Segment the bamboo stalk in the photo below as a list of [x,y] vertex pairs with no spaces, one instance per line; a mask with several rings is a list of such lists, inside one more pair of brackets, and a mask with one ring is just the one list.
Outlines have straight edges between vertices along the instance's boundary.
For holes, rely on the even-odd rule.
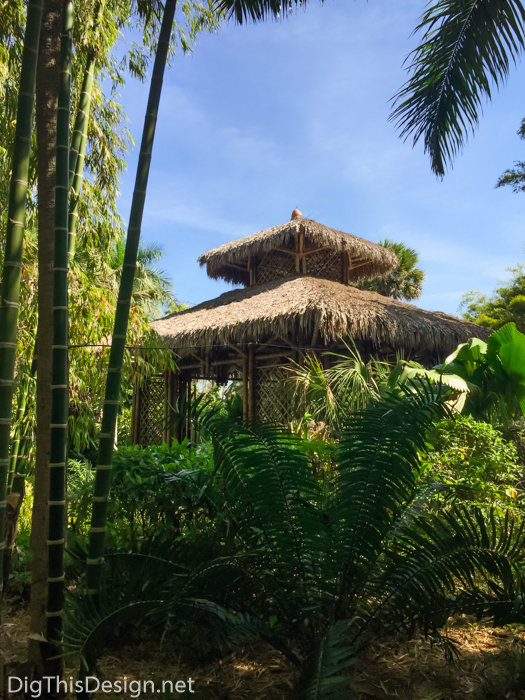
[[87,60],[74,130],[71,141],[69,168],[69,185],[71,196],[68,223],[68,252],[71,260],[75,252],[76,238],[78,223],[78,211],[83,174],[92,95],[93,81],[95,66],[95,59],[91,56]]
[[8,482],[8,493],[12,492],[12,484],[14,476],[17,471],[17,465],[20,448],[20,444],[22,436],[22,423],[26,409],[29,390],[28,384],[21,382],[18,395],[19,397],[16,422],[16,429],[11,444],[11,453]]
[[0,600],[3,588],[3,555],[5,547],[4,537],[6,510],[7,475],[9,464],[10,441],[18,317],[26,202],[27,196],[37,61],[43,0],[29,0],[18,98],[16,128],[12,163],[4,262],[0,295]]
[[48,538],[48,598],[46,614],[47,619],[46,636],[50,643],[57,644],[61,639],[64,596],[64,570],[63,566],[66,516],[65,485],[67,448],[68,386],[68,207],[69,183],[69,139],[73,6],[72,0],[63,0],[63,27],[60,54],[60,76],[57,123],[55,217],[54,265],[52,375],[51,398],[51,427]]
[[158,111],[176,4],[176,0],[166,0],[151,82],[131,210],[113,332],[104,402],[95,482],[87,564],[87,581],[89,593],[96,595],[99,590],[104,547],[115,429],[118,414],[123,360],[140,236],[141,226]]

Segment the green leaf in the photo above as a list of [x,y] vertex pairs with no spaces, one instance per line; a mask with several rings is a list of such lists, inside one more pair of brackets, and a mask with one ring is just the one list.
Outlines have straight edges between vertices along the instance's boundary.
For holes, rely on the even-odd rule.
[[491,99],[493,86],[499,87],[507,78],[511,63],[516,63],[525,43],[525,9],[521,0],[432,0],[415,31],[423,33],[421,44],[411,53],[408,69],[410,78],[394,98],[394,110],[390,118],[396,122],[403,138],[413,137],[414,144],[423,138],[425,151],[430,154],[432,170],[438,175],[444,175],[446,168],[465,144],[468,132],[477,126],[484,96]]

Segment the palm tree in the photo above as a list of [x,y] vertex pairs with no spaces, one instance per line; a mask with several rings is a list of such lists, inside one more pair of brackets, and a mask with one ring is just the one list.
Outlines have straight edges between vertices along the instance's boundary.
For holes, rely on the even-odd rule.
[[8,472],[16,348],[25,215],[28,184],[29,168],[37,60],[42,12],[42,0],[33,0],[28,3],[26,29],[22,62],[10,191],[4,261],[0,294],[0,600],[2,596],[3,574],[4,532],[6,507],[7,472]]
[[409,57],[409,79],[395,97],[395,108],[390,118],[396,122],[403,138],[413,137],[414,144],[423,137],[425,150],[430,155],[432,171],[442,177],[447,167],[464,145],[469,131],[473,132],[478,122],[483,97],[491,98],[493,85],[497,88],[506,81],[511,63],[516,63],[525,45],[525,7],[521,0],[434,0],[424,13],[415,31],[423,33],[422,41]]
[[422,292],[422,284],[425,280],[425,272],[418,267],[419,261],[419,256],[415,250],[402,243],[396,243],[385,238],[379,244],[394,251],[399,262],[394,269],[383,278],[362,278],[355,284],[358,288],[375,292],[393,299],[411,301],[420,297]]
[[453,504],[438,513],[427,510],[431,498],[444,485],[418,486],[416,477],[427,431],[434,421],[447,412],[443,395],[427,386],[426,391],[404,393],[401,398],[387,397],[351,417],[339,443],[333,490],[325,491],[311,469],[305,443],[298,437],[269,425],[245,426],[198,409],[196,418],[213,437],[218,511],[228,514],[229,536],[221,539],[220,555],[170,536],[147,542],[138,553],[106,557],[107,594],[97,612],[88,597],[76,598],[77,610],[66,638],[66,651],[82,654],[92,669],[107,637],[124,621],[143,617],[165,629],[187,630],[187,643],[223,648],[235,640],[265,640],[287,657],[297,668],[296,698],[312,700],[349,698],[350,668],[370,642],[419,622],[432,637],[443,640],[439,633],[450,614],[467,612],[493,618],[497,625],[523,618],[525,592],[520,573],[522,547],[525,542],[524,527],[519,518]]

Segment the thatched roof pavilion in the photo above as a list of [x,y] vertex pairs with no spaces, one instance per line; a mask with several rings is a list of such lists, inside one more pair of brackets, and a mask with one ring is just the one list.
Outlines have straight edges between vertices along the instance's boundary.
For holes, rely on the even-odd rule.
[[341,337],[351,337],[356,341],[367,341],[380,351],[387,346],[389,351],[417,349],[418,353],[445,354],[474,335],[485,335],[486,330],[474,324],[440,312],[431,312],[378,294],[324,279],[300,276],[284,279],[229,292],[184,311],[172,314],[154,322],[153,327],[182,357],[196,347],[256,343],[269,336],[287,337],[292,331],[295,337],[302,336],[306,347],[317,345],[315,334],[327,345]]
[[207,273],[210,277],[244,285],[254,284],[253,273],[257,266],[257,282],[264,282],[285,277],[295,272],[317,276],[332,278],[326,274],[329,268],[337,269],[337,276],[341,275],[340,269],[347,262],[346,282],[354,281],[362,276],[372,277],[386,274],[396,265],[397,259],[393,251],[355,236],[332,229],[300,216],[295,216],[288,222],[223,245],[200,256],[198,260],[201,266],[206,266]]
[[393,359],[398,351],[429,366],[443,359],[460,343],[473,336],[488,338],[489,330],[444,313],[432,312],[373,293],[357,289],[352,283],[361,276],[385,275],[395,267],[398,259],[391,250],[304,218],[296,211],[290,222],[223,245],[204,254],[198,259],[211,277],[224,279],[243,286],[199,305],[155,321],[152,325],[175,351],[178,373],[149,383],[135,399],[134,441],[146,444],[170,439],[171,433],[159,427],[170,403],[180,396],[190,397],[192,381],[208,378],[218,382],[243,381],[244,416],[280,420],[289,420],[291,408],[282,381],[289,376],[285,366],[292,359],[299,362],[305,353],[321,354],[325,363],[329,360],[325,350],[344,349],[343,341],[352,340],[364,354]]

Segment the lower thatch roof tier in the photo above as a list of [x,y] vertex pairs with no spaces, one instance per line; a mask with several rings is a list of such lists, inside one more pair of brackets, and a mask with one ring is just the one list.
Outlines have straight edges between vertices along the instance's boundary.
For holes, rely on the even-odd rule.
[[319,278],[298,276],[225,293],[217,298],[153,322],[153,328],[183,355],[185,349],[205,346],[210,347],[232,343],[259,342],[270,335],[286,337],[291,333],[308,338],[318,334],[328,343],[340,337],[368,341],[378,349],[385,345],[397,350],[428,352],[442,356],[449,353],[460,343],[474,336],[484,339],[489,336],[489,330],[477,325],[440,312],[432,312],[370,292]]
[[261,256],[273,250],[286,250],[290,252],[295,250],[297,236],[301,234],[304,238],[304,249],[301,254],[307,256],[312,252],[327,249],[346,254],[350,257],[351,262],[359,271],[358,276],[376,277],[384,275],[395,267],[398,261],[394,252],[384,247],[353,235],[329,228],[315,221],[298,216],[285,223],[222,245],[203,254],[198,259],[201,266],[206,266],[207,274],[214,279],[220,278],[235,284],[248,285],[250,258]]

